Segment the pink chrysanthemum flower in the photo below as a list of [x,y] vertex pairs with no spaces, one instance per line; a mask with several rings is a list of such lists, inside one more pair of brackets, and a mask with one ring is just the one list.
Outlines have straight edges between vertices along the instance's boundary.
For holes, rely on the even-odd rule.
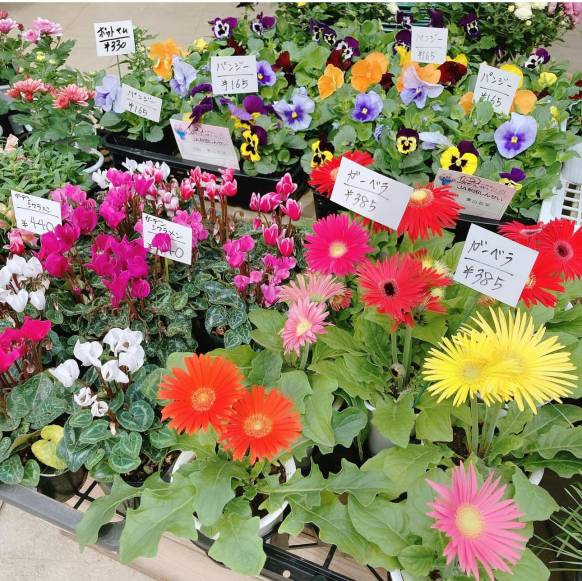
[[312,273],[308,273],[299,275],[287,285],[281,287],[279,293],[279,301],[291,304],[298,302],[304,299],[318,303],[324,303],[339,295],[344,295],[347,289],[343,284],[339,282],[331,275],[323,275]]
[[293,350],[299,356],[302,345],[316,343],[318,334],[325,333],[325,327],[328,323],[324,322],[328,314],[324,304],[310,302],[307,298],[293,304],[289,310],[287,320],[281,332],[285,352],[289,353]]
[[29,102],[33,101],[34,97],[37,93],[45,93],[50,90],[50,86],[39,80],[29,78],[24,80],[18,81],[13,84],[7,93],[11,97],[17,99],[19,98]]
[[78,86],[74,84],[71,84],[58,90],[55,95],[55,99],[53,104],[54,108],[61,109],[67,109],[72,104],[83,106],[87,106],[90,99],[94,96],[93,92],[83,87]]
[[444,551],[448,565],[457,557],[461,570],[479,580],[479,563],[483,566],[490,580],[494,581],[493,568],[510,573],[508,564],[515,565],[521,557],[528,539],[512,531],[524,527],[525,523],[516,520],[523,516],[513,499],[502,500],[507,486],[500,484],[500,479],[493,480],[492,473],[479,489],[474,468],[472,464],[467,472],[462,464],[453,469],[451,488],[428,480],[427,482],[438,494],[437,499],[429,505],[434,510],[427,515],[437,520],[433,528],[443,532],[451,539]]
[[369,235],[366,229],[357,223],[349,220],[348,215],[331,215],[314,223],[313,232],[305,237],[306,261],[311,270],[319,273],[343,276],[353,273],[357,265],[371,249],[369,245]]

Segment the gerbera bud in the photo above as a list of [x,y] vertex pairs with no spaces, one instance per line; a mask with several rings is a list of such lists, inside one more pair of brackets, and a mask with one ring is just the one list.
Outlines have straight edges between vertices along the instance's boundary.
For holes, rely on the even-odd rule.
[[405,368],[402,364],[396,363],[397,364],[393,364],[390,368],[391,375],[395,378],[399,378],[404,377],[406,372]]

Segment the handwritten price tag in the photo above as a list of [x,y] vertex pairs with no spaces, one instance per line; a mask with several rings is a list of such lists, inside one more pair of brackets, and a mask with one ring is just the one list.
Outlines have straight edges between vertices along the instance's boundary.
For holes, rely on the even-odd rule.
[[229,168],[239,169],[239,163],[229,130],[227,128],[204,124],[199,124],[189,127],[188,123],[175,119],[171,119],[171,124],[178,147],[182,158],[202,163]]
[[141,91],[123,83],[121,98],[122,105],[125,110],[133,113],[138,116],[148,119],[157,123],[160,119],[162,104],[162,99]]
[[135,52],[135,45],[132,20],[125,20],[123,21],[115,21],[99,23],[94,23],[94,27],[97,51],[97,56],[108,56],[125,55]]
[[413,188],[380,174],[346,158],[342,158],[332,193],[331,200],[348,209],[369,219],[393,229],[398,227],[410,198]]
[[479,68],[478,75],[473,97],[473,102],[484,101],[490,102],[497,113],[509,114],[517,90],[519,85],[520,79],[516,74],[482,63]]
[[62,224],[61,211],[61,203],[12,190],[11,193],[17,227],[24,230],[38,234],[42,234],[52,231],[58,225]]
[[446,60],[448,47],[448,28],[417,27],[412,26],[411,31],[412,35],[411,40],[411,60],[423,63],[443,64]]
[[448,186],[456,195],[456,201],[463,207],[462,214],[497,220],[501,219],[513,197],[516,190],[506,185],[476,176],[449,170],[439,169],[436,175],[435,182],[436,186]]
[[457,268],[453,278],[457,282],[511,306],[516,306],[539,252],[476,225],[472,224],[469,230]]
[[[192,229],[186,226],[153,216],[146,213],[142,213],[143,234],[144,246],[150,253],[189,265],[192,263]],[[155,235],[160,233],[166,233],[170,235],[172,241],[172,245],[170,250],[166,252],[160,252],[157,248],[150,246]]]
[[214,95],[253,93],[258,91],[257,69],[256,58],[253,54],[246,56],[215,56],[211,57],[211,72],[212,88]]

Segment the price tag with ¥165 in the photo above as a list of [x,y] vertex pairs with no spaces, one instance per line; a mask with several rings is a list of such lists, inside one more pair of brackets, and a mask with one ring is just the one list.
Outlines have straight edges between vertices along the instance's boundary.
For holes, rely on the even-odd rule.
[[247,55],[245,56],[215,56],[211,57],[211,76],[213,95],[228,95],[233,94],[256,93],[258,89],[257,66],[255,55]]
[[453,279],[457,282],[508,305],[515,307],[519,301],[522,292],[538,255],[537,251],[506,238],[476,225],[472,224],[469,230]]
[[17,227],[24,230],[38,234],[42,234],[52,231],[57,226],[62,224],[61,210],[61,206],[60,202],[38,197],[13,190],[11,191],[12,201]]
[[331,200],[347,209],[388,227],[392,229],[397,229],[410,199],[413,188],[367,168],[344,157],[341,161],[332,193]]
[[442,64],[446,61],[448,46],[448,28],[443,28],[421,27],[412,26],[411,31],[411,60],[422,63]]
[[479,69],[475,88],[473,96],[473,102],[484,101],[490,102],[497,113],[509,114],[517,90],[520,82],[520,77],[513,73],[482,63]]
[[125,20],[123,21],[114,21],[98,23],[94,23],[94,28],[97,51],[97,56],[113,56],[130,54],[135,52],[135,44],[132,20]]
[[[167,258],[172,260],[190,265],[192,262],[192,230],[190,227],[176,223],[144,213],[142,213],[143,236],[144,246],[150,253]],[[171,250],[163,252],[152,246],[152,241],[155,235],[162,233],[170,234],[171,242]]]
[[162,99],[149,94],[134,88],[126,84],[122,84],[121,102],[124,109],[129,112],[157,123],[160,119],[162,104]]

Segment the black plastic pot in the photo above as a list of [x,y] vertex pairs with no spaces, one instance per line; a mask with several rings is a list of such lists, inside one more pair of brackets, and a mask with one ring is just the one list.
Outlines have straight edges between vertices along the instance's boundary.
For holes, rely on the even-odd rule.
[[83,468],[75,472],[66,471],[53,474],[41,474],[39,482],[37,487],[40,492],[49,497],[61,502],[65,502],[74,496],[82,486],[87,476],[87,470]]
[[[141,140],[132,140],[120,134],[110,133],[105,134],[103,141],[104,147],[108,149],[111,155],[114,166],[119,167],[128,158],[141,162],[149,160],[166,163],[176,177],[183,177],[188,174],[189,170],[198,166],[205,171],[218,175],[220,167],[182,159],[179,155],[178,148],[170,128],[165,128],[163,141],[153,143]],[[249,208],[251,193],[265,194],[275,190],[275,186],[282,174],[250,176],[241,171],[235,171],[235,176],[238,186],[238,191],[237,195],[229,199],[229,204],[240,207]],[[299,198],[304,193],[306,186],[306,177],[299,163],[298,164],[289,170],[292,179],[299,186],[292,197]]]
[[326,216],[337,214],[345,210],[346,209],[332,201],[328,198],[322,195],[318,194],[314,190],[313,194],[315,213],[317,219],[328,217]]
[[221,337],[207,332],[204,322],[204,316],[201,315],[193,320],[193,334],[198,344],[197,353],[204,354],[209,352],[215,349],[224,348],[224,339]]

